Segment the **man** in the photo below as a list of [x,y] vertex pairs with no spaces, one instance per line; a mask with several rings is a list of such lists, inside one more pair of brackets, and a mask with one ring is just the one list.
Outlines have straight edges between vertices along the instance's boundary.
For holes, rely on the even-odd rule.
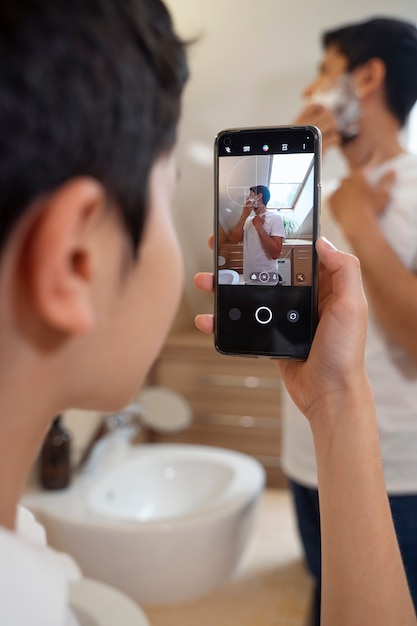
[[[316,124],[322,130],[324,150],[337,144],[345,159],[350,173],[349,180],[329,186],[334,195],[323,193],[322,232],[340,248],[352,250],[360,259],[370,308],[366,355],[366,364],[376,401],[385,477],[398,538],[414,602],[417,607],[417,324],[417,156],[405,153],[399,134],[417,97],[417,31],[413,25],[392,19],[378,18],[324,33],[324,55],[317,77],[303,93],[308,103],[296,122]],[[284,414],[283,467],[290,479],[300,531],[308,565],[316,581],[316,608],[312,623],[320,624],[320,521],[317,490],[317,476],[313,442],[305,421],[287,398]]]
[[19,497],[53,417],[70,406],[112,412],[128,404],[139,388],[164,341],[180,299],[182,283],[182,262],[170,212],[177,174],[173,149],[180,110],[180,97],[187,73],[183,43],[174,35],[170,17],[161,0],[16,0],[0,4],[0,248],[0,624],[12,626],[67,626],[77,623],[67,606],[68,584],[80,575],[74,563],[46,547],[40,527],[16,511]]
[[271,211],[266,208],[270,198],[270,192],[266,186],[259,185],[250,188],[250,193],[243,207],[242,213],[230,236],[231,243],[240,243],[243,239],[243,271],[245,284],[266,284],[270,285],[277,284],[279,279],[277,260],[279,259],[285,235],[282,217],[275,211]]

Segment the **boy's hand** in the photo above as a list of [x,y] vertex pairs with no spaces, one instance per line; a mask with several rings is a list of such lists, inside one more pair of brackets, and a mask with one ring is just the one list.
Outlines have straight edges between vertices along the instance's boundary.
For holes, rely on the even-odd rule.
[[337,394],[343,399],[346,392],[350,393],[361,385],[365,378],[364,355],[367,326],[367,304],[362,285],[359,260],[355,257],[337,250],[326,239],[320,238],[317,242],[316,247],[320,262],[319,289],[319,322],[308,359],[303,362],[281,360],[276,363],[289,393],[300,410],[311,421],[322,413],[321,409],[330,397],[334,405]]
[[[194,281],[194,285],[200,290],[209,293],[213,293],[214,289],[214,277],[213,273],[203,272],[195,274]],[[201,314],[196,316],[195,321],[196,327],[201,331],[207,334],[212,334],[214,331],[214,318],[213,314]],[[213,250],[214,244],[214,237],[212,233],[208,239],[208,245],[211,250]]]
[[[326,239],[320,238],[315,246],[321,263],[319,286],[319,323],[309,356],[306,361],[276,360],[276,364],[289,393],[301,411],[311,420],[320,413],[320,406],[324,404],[328,397],[351,391],[364,376],[364,352],[367,324],[367,304],[362,285],[359,261],[354,257],[336,250]],[[213,292],[213,273],[200,273],[195,276],[194,282],[196,287],[207,292]],[[213,333],[213,314],[201,314],[196,317],[195,322],[197,328],[206,333]]]

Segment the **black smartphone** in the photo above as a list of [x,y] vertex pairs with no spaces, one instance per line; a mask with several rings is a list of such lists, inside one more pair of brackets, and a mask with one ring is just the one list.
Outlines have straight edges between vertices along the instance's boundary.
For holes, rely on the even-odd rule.
[[321,133],[315,126],[282,126],[267,128],[246,128],[222,130],[215,139],[215,346],[220,353],[231,355],[299,359],[307,359],[317,324],[317,274],[318,264],[315,249],[315,242],[319,232],[321,149]]

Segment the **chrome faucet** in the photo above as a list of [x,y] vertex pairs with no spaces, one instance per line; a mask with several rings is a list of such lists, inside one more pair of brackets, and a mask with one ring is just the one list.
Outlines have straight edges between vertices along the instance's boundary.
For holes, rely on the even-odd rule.
[[105,416],[105,423],[109,432],[114,432],[128,429],[132,434],[132,438],[139,432],[141,425],[141,416],[144,414],[145,406],[139,403],[135,402],[115,413]]
[[85,469],[97,444],[105,438],[112,438],[125,441],[127,443],[131,443],[133,439],[137,436],[141,428],[141,417],[144,411],[144,406],[137,401],[114,413],[103,415],[85,448],[77,467],[78,472]]
[[85,450],[78,465],[78,470],[85,470],[93,454],[97,458],[96,449],[103,457],[105,448],[109,450],[110,444],[114,443],[114,448],[118,448],[120,453],[122,447],[130,444],[143,427],[150,431],[172,434],[181,432],[189,426],[192,420],[192,410],[187,400],[175,391],[163,387],[153,386],[142,390],[135,401],[121,410],[111,414],[107,414],[102,417]]

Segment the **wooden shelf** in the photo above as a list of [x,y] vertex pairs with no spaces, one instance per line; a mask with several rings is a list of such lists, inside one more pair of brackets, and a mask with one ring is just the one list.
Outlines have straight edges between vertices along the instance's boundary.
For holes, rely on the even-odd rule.
[[152,371],[151,378],[153,384],[164,386],[179,392],[187,399],[193,409],[193,421],[191,427],[178,435],[152,434],[152,441],[167,442],[171,441],[204,444],[234,449],[253,456],[263,464],[267,474],[268,486],[285,487],[287,483],[280,466],[281,430],[281,382],[275,365],[268,359],[229,357],[218,354],[214,347],[212,338],[191,329],[189,332],[175,334],[169,338]]

